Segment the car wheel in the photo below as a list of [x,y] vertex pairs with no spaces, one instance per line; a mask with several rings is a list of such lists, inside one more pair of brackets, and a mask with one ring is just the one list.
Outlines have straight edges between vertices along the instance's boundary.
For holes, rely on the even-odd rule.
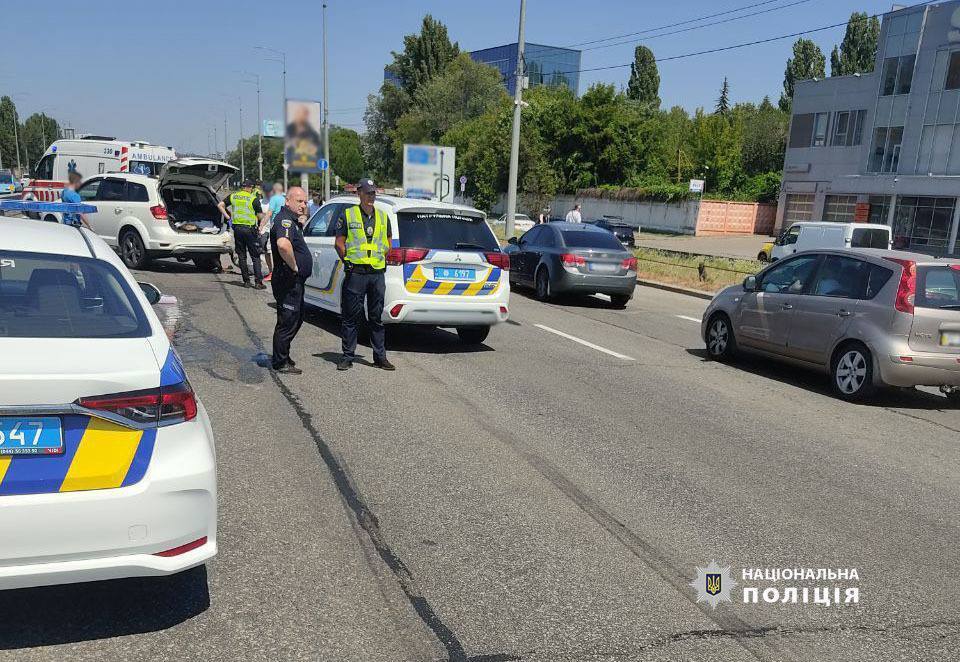
[[960,408],[960,390],[954,390],[946,394],[947,401],[952,407],[956,408]]
[[199,271],[206,272],[216,272],[220,266],[219,256],[206,255],[201,257],[197,257],[192,260]]
[[549,277],[549,273],[546,267],[541,267],[537,272],[535,284],[536,284],[536,298],[541,301],[546,302],[550,300],[551,296],[551,291]]
[[457,327],[457,332],[460,339],[464,344],[473,345],[478,345],[483,343],[486,339],[490,330],[490,326],[480,326],[478,327]]
[[141,238],[137,231],[131,229],[125,231],[120,239],[120,252],[122,260],[127,267],[133,269],[138,269],[143,267],[148,261],[145,247]]
[[762,251],[758,254],[757,259],[762,263],[766,263],[768,259],[768,257],[766,253]]
[[48,214],[42,218],[43,221],[48,222],[56,223],[58,222],[56,217],[50,214]]
[[715,313],[708,322],[706,344],[709,357],[714,360],[724,361],[731,359],[736,352],[736,340],[729,317],[723,313]]
[[843,346],[836,352],[831,365],[832,388],[837,396],[843,399],[851,401],[858,401],[866,399],[874,393],[872,356],[867,348],[860,343],[852,343]]
[[610,295],[611,302],[611,306],[616,309],[622,309],[626,308],[631,297],[628,295]]

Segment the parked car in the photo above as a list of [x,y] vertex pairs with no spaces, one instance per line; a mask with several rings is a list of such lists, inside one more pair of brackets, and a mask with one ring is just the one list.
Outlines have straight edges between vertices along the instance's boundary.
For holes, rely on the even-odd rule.
[[89,230],[10,217],[3,222],[3,241],[0,247],[0,447],[0,531],[6,532],[0,545],[0,590],[137,576],[169,575],[205,563],[217,553],[217,511],[214,439],[207,413],[190,385],[180,361],[151,305],[162,298],[154,286],[137,283],[113,250]]
[[775,242],[770,254],[770,260],[775,261],[799,252],[816,249],[873,248],[892,249],[891,227],[880,224],[821,222],[798,222],[792,224]]
[[17,192],[17,183],[11,172],[8,170],[0,170],[0,195],[12,194]]
[[[232,253],[234,244],[233,238],[219,212],[215,193],[238,169],[228,163],[195,158],[186,158],[163,163],[158,176],[127,173],[113,173],[89,177],[81,183],[78,192],[83,201],[95,205],[99,211],[85,215],[93,231],[118,252],[127,268],[141,269],[150,259],[170,256],[193,259],[198,268],[209,270],[219,266],[219,255]],[[42,220],[59,220],[58,215],[47,213]]]
[[618,239],[608,231],[589,224],[560,222],[552,222],[535,226],[519,238],[510,238],[504,251],[510,255],[510,279],[512,283],[534,287],[538,299],[546,301],[558,293],[609,294],[613,307],[624,308],[632,296],[636,285],[637,258],[621,245]]
[[806,252],[778,262],[716,295],[704,313],[701,330],[710,358],[727,360],[739,351],[765,355],[829,373],[835,395],[848,400],[866,399],[879,387],[939,386],[954,405],[960,405],[960,259],[935,259],[927,255],[879,249],[850,249]]
[[605,218],[589,222],[597,227],[612,232],[621,243],[626,246],[635,247],[635,228],[627,223],[613,219]]
[[[514,216],[514,226],[516,231],[527,231],[536,224],[527,214],[516,213]],[[506,215],[501,215],[494,223],[498,225],[505,225],[506,221]]]

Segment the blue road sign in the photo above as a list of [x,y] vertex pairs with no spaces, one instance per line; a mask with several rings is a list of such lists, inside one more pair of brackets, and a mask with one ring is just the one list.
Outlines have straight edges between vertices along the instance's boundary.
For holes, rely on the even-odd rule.
[[317,168],[322,171],[328,169],[329,165],[328,161],[324,159],[319,159],[317,162]]

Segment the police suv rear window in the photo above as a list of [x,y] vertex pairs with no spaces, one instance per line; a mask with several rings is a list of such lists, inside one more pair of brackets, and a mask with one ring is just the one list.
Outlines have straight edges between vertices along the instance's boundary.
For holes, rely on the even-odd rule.
[[150,326],[142,308],[125,281],[114,267],[103,261],[87,258],[0,250],[0,337],[37,338],[117,338],[146,337],[150,335]]
[[400,247],[437,249],[499,251],[499,244],[483,218],[479,216],[458,215],[446,212],[399,212],[397,216]]

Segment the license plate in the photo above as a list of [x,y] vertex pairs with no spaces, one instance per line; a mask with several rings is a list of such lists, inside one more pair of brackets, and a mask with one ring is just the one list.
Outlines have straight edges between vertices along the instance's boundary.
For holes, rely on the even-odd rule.
[[434,278],[440,280],[446,280],[471,281],[475,279],[476,269],[458,268],[434,267]]
[[7,455],[52,455],[64,453],[61,424],[59,417],[0,417],[0,456]]
[[614,273],[617,269],[617,265],[609,264],[604,264],[588,263],[588,271],[592,272],[605,273]]
[[940,338],[940,342],[941,346],[949,346],[953,347],[960,346],[960,332],[954,332],[942,332]]

